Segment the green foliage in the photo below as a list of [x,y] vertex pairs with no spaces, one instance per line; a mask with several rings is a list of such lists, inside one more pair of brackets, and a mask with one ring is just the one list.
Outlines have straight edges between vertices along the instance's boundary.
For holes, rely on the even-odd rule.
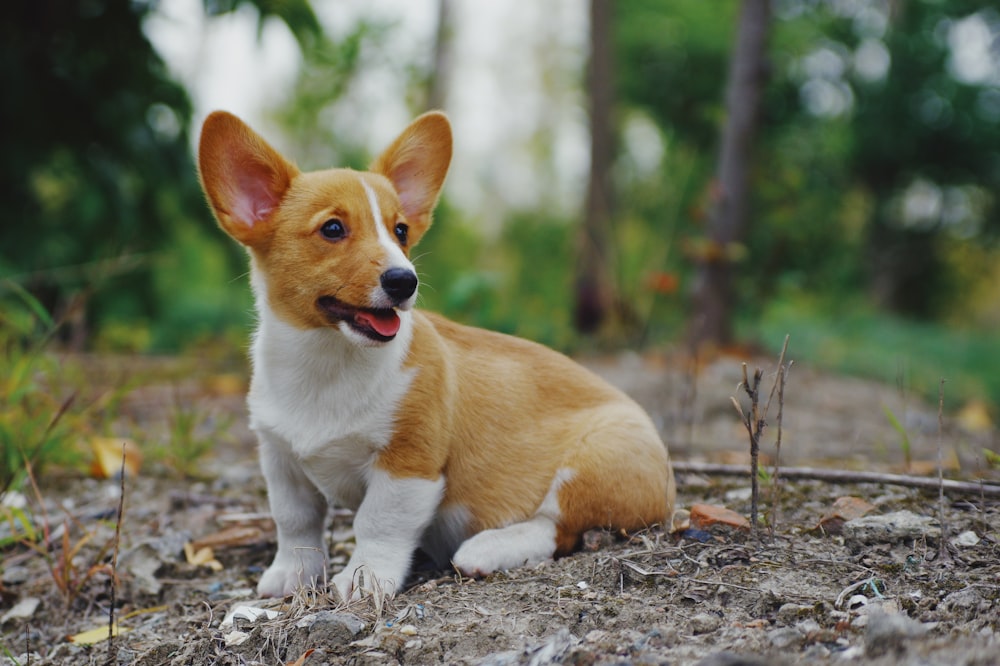
[[81,457],[71,443],[76,415],[72,410],[77,394],[65,388],[60,381],[62,367],[57,359],[46,353],[45,347],[55,326],[37,300],[15,286],[5,285],[13,289],[13,294],[0,292],[0,412],[0,494],[23,483],[27,464],[32,464],[36,470],[51,464],[69,465],[78,464]]
[[150,445],[149,450],[151,459],[162,461],[171,471],[185,478],[198,478],[204,476],[202,469],[205,457],[221,442],[225,442],[228,438],[227,434],[234,420],[232,415],[218,416],[209,411],[200,409],[195,406],[187,406],[176,400],[168,422],[168,431],[166,440],[160,445]]
[[[76,345],[96,331],[103,345],[133,350],[137,347],[174,348],[224,326],[245,322],[246,297],[235,301],[197,287],[221,276],[220,264],[243,259],[220,235],[198,237],[192,228],[210,229],[212,223],[199,188],[190,152],[189,129],[192,108],[185,89],[173,80],[143,32],[143,21],[157,3],[125,0],[41,0],[12,3],[0,19],[0,82],[6,90],[18,92],[0,97],[0,119],[6,131],[0,168],[0,278],[15,281],[36,296],[42,305],[68,323],[59,334]],[[247,5],[257,8],[261,22],[272,16],[287,22],[301,44],[315,43],[322,31],[307,0],[205,0],[205,9],[215,15]],[[113,334],[101,336],[106,326]]]
[[618,93],[624,103],[637,105],[656,119],[662,127],[669,128],[712,158],[723,113],[721,92],[726,76],[726,61],[732,43],[738,2],[731,1],[676,0],[668,4],[654,0],[633,0],[615,5],[614,37],[616,46]]
[[906,429],[900,421],[888,406],[883,405],[883,411],[889,423],[896,432],[900,439],[900,449],[904,457],[906,467],[909,468],[912,461],[911,451],[912,451],[911,443]]
[[742,329],[744,334],[759,340],[777,340],[787,333],[791,335],[798,357],[807,359],[818,366],[890,383],[895,383],[902,364],[908,370],[904,388],[933,401],[937,400],[940,378],[947,379],[949,396],[957,402],[984,397],[996,404],[1000,404],[1000,356],[997,352],[995,332],[989,331],[959,330],[938,324],[908,320],[877,311],[864,302],[839,303],[802,294],[787,293],[778,296],[754,321],[745,321]]
[[[11,5],[0,20],[0,82],[18,94],[4,95],[0,104],[0,120],[9,130],[0,162],[0,214],[6,222],[0,227],[0,277],[15,277],[51,310],[64,309],[74,297],[89,301],[89,309],[99,320],[115,312],[148,316],[155,313],[156,301],[150,297],[150,274],[147,253],[155,250],[170,226],[165,209],[182,199],[184,211],[198,210],[200,200],[189,155],[186,130],[191,109],[184,89],[172,81],[141,30],[141,20],[149,5],[119,0],[68,3],[42,0]],[[140,261],[119,262],[124,255]]]
[[[738,265],[741,315],[754,316],[761,306],[788,288],[807,290],[846,302],[866,292],[891,310],[930,319],[952,312],[965,291],[945,251],[958,235],[968,244],[987,242],[1000,226],[1000,206],[994,193],[1000,190],[1000,125],[997,121],[995,83],[961,81],[952,68],[948,32],[957,21],[977,13],[995,32],[1000,21],[987,0],[944,2],[917,0],[888,15],[880,3],[779,2],[771,36],[770,71],[752,181],[754,194],[752,231],[747,241],[748,259]],[[667,4],[643,0],[616,5],[617,72],[621,105],[642,110],[657,122],[665,136],[676,137],[693,151],[689,164],[695,180],[675,228],[694,243],[701,234],[698,208],[713,205],[712,173],[723,116],[722,97],[739,3],[686,1]],[[941,210],[918,222],[903,215],[903,199],[914,183],[923,184],[931,196],[943,197]],[[889,62],[886,77],[865,77],[855,65],[861,45],[884,49]],[[624,189],[619,200],[630,202],[631,190]],[[669,183],[675,172],[665,170],[662,182]]]

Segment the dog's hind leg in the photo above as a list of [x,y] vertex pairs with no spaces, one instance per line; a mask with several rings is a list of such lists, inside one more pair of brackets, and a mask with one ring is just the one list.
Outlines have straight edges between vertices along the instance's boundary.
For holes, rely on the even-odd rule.
[[560,516],[559,491],[563,484],[572,477],[573,471],[567,469],[558,471],[547,494],[535,514],[528,520],[497,528],[484,530],[466,540],[452,558],[453,565],[465,575],[476,577],[487,575],[496,571],[538,563],[552,558],[557,550],[558,524]]

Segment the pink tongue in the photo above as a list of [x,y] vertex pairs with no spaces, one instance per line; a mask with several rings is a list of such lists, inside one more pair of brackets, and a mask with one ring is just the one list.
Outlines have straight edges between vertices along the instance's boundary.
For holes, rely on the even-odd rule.
[[394,310],[388,310],[386,311],[377,313],[364,311],[356,313],[355,320],[360,323],[366,324],[384,337],[391,337],[397,334],[400,327],[400,318]]

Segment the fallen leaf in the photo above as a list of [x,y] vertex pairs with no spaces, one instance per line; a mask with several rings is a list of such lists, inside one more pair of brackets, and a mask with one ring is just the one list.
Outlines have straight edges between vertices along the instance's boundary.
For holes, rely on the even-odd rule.
[[850,496],[843,496],[836,499],[830,510],[825,513],[813,529],[821,529],[830,534],[839,534],[845,522],[861,517],[872,511],[875,507],[861,498]]
[[[92,645],[103,641],[109,639],[109,625],[103,625],[68,637],[68,641],[81,645]],[[122,633],[126,633],[130,631],[128,628],[120,629],[117,623],[111,624],[111,630],[110,634],[116,637]]]
[[724,507],[704,504],[693,504],[690,510],[690,523],[693,528],[704,530],[711,530],[717,526],[745,531],[749,531],[749,522],[743,515]]
[[965,404],[956,415],[955,419],[961,428],[971,433],[985,433],[990,431],[994,426],[991,416],[989,407],[984,401],[974,399]]
[[93,477],[102,479],[119,477],[123,469],[123,446],[124,448],[124,471],[131,476],[137,476],[142,462],[142,456],[138,446],[133,440],[122,438],[98,437],[91,437],[88,441],[93,457],[91,468],[91,473]]
[[203,387],[209,394],[221,396],[234,395],[243,395],[246,391],[246,380],[242,375],[230,373],[223,373],[209,376],[203,382]]
[[196,550],[190,541],[184,544],[184,550],[186,561],[190,564],[198,566],[206,566],[210,568],[214,571],[223,571],[223,565],[215,559],[213,550],[208,547],[203,547]]

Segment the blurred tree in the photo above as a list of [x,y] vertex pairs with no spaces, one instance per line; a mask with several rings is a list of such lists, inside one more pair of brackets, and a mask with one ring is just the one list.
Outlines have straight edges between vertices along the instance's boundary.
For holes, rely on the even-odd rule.
[[[894,3],[881,39],[859,30],[855,19],[849,32],[843,25],[844,40],[855,54],[876,44],[885,51],[886,75],[870,80],[856,72],[851,81],[856,100],[851,123],[855,137],[850,157],[850,168],[875,200],[868,236],[867,268],[877,302],[895,311],[924,318],[939,316],[955,298],[953,278],[945,263],[946,236],[959,236],[984,242],[1000,234],[1000,59],[995,51],[1000,35],[1000,14],[995,3],[985,0],[915,1]],[[980,76],[962,69],[963,50],[973,45],[962,42],[977,37],[984,40]]]
[[615,156],[615,132],[613,119],[614,71],[612,44],[612,0],[590,0],[590,49],[587,79],[590,126],[590,168],[583,224],[580,230],[576,262],[574,323],[577,330],[584,333],[594,333],[613,311],[615,300],[615,287],[612,281],[610,248],[614,185],[612,175]]
[[[123,311],[133,315],[152,315],[149,261],[138,257],[154,249],[167,232],[167,221],[174,211],[193,210],[200,198],[191,170],[186,132],[191,107],[184,90],[171,80],[140,28],[146,5],[120,0],[81,2],[40,0],[10,3],[0,20],[0,80],[7,93],[0,102],[0,121],[8,130],[0,163],[0,275],[22,283],[60,314],[75,311],[75,341],[82,342],[85,300],[94,295],[90,309]],[[119,277],[114,298],[105,299],[100,291],[114,275]]]
[[695,256],[697,267],[691,334],[693,344],[726,344],[731,342],[734,310],[733,247],[744,242],[750,230],[751,210],[750,186],[754,144],[758,130],[767,69],[767,42],[771,21],[770,0],[743,0],[735,46],[732,50],[726,92],[727,120],[722,133],[716,180],[713,186],[709,230],[710,242]]
[[[70,337],[80,346],[93,324],[112,318],[154,318],[162,308],[151,278],[157,259],[170,242],[175,221],[207,218],[189,152],[188,128],[192,107],[184,89],[173,80],[143,32],[141,23],[156,3],[130,0],[19,0],[8,4],[0,20],[0,83],[7,92],[0,100],[0,122],[7,129],[0,167],[0,278],[18,282],[40,297],[45,306],[74,323]],[[232,2],[205,2],[210,12],[226,11],[246,2],[259,8],[262,18],[274,14],[289,23],[301,40],[319,29],[306,0],[236,0]]]
[[[762,102],[761,125],[745,211],[755,222],[745,238],[748,259],[734,271],[734,301],[741,315],[756,315],[774,295],[808,294],[844,304],[868,294],[892,310],[927,318],[939,317],[968,290],[956,289],[971,278],[954,264],[962,254],[955,245],[975,243],[995,246],[1000,224],[1000,61],[993,46],[1000,35],[1000,14],[989,0],[926,0],[888,1],[784,0],[776,2],[769,59],[772,67]],[[691,197],[683,207],[647,205],[650,232],[671,227],[665,217],[676,214],[689,257],[697,265],[706,251],[719,250],[711,231],[699,229],[716,196],[710,171],[711,157],[725,151],[715,143],[722,122],[721,83],[733,41],[719,25],[735,25],[735,2],[633,0],[616,6],[616,50],[619,99],[625,109],[641,109],[657,122],[670,144],[694,150],[690,176],[701,186],[701,202]],[[667,171],[661,177],[673,182],[677,171]],[[662,164],[676,168],[668,153]],[[693,309],[706,305],[696,295]]]
[[429,74],[429,82],[427,88],[427,101],[424,107],[429,110],[445,108],[448,94],[448,88],[452,73],[452,48],[454,27],[453,22],[453,0],[438,0],[437,22],[434,41],[433,58]]

